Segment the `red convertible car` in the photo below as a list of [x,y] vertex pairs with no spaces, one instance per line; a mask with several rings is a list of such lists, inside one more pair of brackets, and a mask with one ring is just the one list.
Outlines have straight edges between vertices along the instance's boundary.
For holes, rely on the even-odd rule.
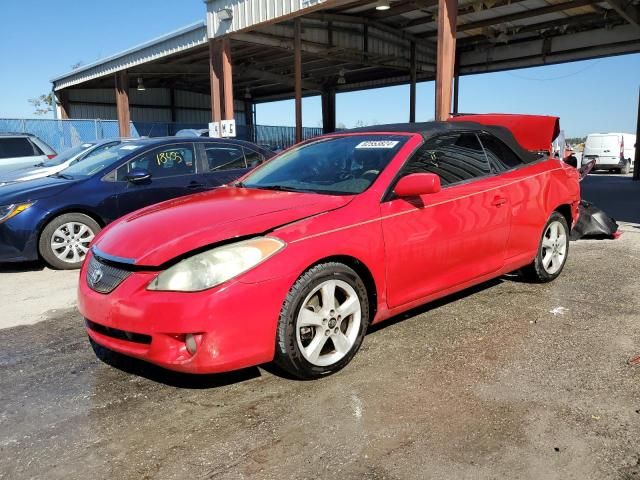
[[80,273],[79,304],[93,348],[111,350],[174,370],[193,373],[221,372],[273,361],[297,377],[312,378],[330,374],[344,367],[358,351],[368,327],[416,306],[518,269],[540,283],[550,281],[560,274],[568,257],[570,228],[576,220],[580,196],[577,170],[556,159],[530,153],[549,149],[558,119],[532,123],[536,128],[521,128],[535,117],[522,117],[516,137],[495,117],[474,116],[447,122],[385,126],[351,131],[313,139],[283,152],[233,185],[147,207],[110,224],[96,239]]

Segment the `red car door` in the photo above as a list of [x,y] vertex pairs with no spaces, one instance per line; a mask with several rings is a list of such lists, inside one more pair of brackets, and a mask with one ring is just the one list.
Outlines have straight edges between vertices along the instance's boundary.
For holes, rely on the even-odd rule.
[[522,259],[529,260],[535,255],[542,229],[548,218],[547,207],[545,203],[549,180],[548,167],[541,163],[526,164],[504,143],[499,139],[487,133],[481,133],[479,136],[493,169],[501,173],[504,180],[504,189],[508,199],[511,213],[511,229],[505,253],[505,259],[507,263],[518,262]]
[[504,264],[505,249],[510,227],[510,217],[507,198],[501,186],[502,179],[494,174],[475,133],[448,133],[430,139],[416,152],[403,168],[400,176],[421,172],[435,173],[440,176],[443,188],[440,192],[411,199],[391,197],[381,204],[381,217],[385,245],[387,272],[387,301],[391,309],[499,270]]

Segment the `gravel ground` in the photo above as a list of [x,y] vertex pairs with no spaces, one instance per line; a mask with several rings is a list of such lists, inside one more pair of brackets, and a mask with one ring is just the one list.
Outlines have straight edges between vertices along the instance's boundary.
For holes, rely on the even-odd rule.
[[[581,241],[573,243],[565,273],[552,284],[534,285],[504,277],[421,308],[371,331],[352,364],[339,374],[314,382],[293,381],[267,366],[226,375],[193,377],[170,373],[139,362],[113,357],[106,363],[94,357],[83,331],[81,318],[58,293],[59,286],[75,283],[74,273],[42,271],[0,274],[0,293],[37,289],[40,299],[8,302],[9,311],[22,312],[22,323],[38,323],[0,329],[0,479],[43,478],[214,478],[219,479],[265,478],[421,479],[425,478],[640,479],[640,367],[631,366],[627,360],[640,353],[640,226],[625,222],[623,236],[617,241]],[[600,175],[589,179],[584,194],[600,189]],[[615,206],[630,201],[629,192],[640,194],[637,183]],[[43,314],[43,307],[57,310]]]

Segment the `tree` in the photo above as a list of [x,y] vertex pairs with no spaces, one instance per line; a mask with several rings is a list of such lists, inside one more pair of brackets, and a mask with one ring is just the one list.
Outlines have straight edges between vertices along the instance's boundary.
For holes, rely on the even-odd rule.
[[52,92],[48,94],[44,94],[37,97],[27,100],[32,104],[35,109],[34,114],[41,116],[46,115],[51,112],[52,112],[55,106],[55,102],[54,97]]

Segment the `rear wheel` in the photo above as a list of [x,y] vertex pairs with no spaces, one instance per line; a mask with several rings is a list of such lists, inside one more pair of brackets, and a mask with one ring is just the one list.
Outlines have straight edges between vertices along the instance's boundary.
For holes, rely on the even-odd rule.
[[275,362],[282,368],[298,378],[307,379],[315,378],[337,372],[349,363],[358,350],[364,338],[369,320],[369,307],[366,287],[355,271],[343,264],[337,263],[326,263],[315,266],[303,274],[296,282],[288,294],[282,309],[278,325]]
[[523,272],[526,278],[539,282],[550,282],[559,276],[563,269],[567,259],[569,250],[569,230],[567,222],[564,216],[557,212],[554,212],[549,219],[544,228],[542,237],[540,241],[537,255],[533,263],[525,268]]
[[55,217],[43,230],[39,242],[39,250],[40,254],[47,264],[56,269],[68,270],[80,268],[88,251],[91,242],[95,236],[101,229],[100,225],[89,216],[78,213],[69,213]]

